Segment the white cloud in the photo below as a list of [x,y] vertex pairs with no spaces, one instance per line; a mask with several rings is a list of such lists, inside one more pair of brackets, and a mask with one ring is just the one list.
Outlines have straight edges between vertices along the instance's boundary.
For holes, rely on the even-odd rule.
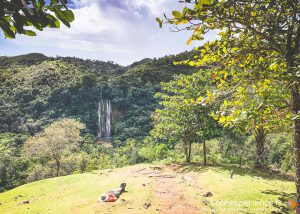
[[126,0],[124,1],[123,1],[125,5],[133,11],[141,11],[145,10],[150,13],[149,14],[154,16],[158,16],[162,15],[162,11],[161,10],[162,8],[166,8],[166,3],[171,2],[167,0]]
[[129,64],[135,61],[148,57],[155,57],[177,53],[193,48],[185,46],[185,41],[189,38],[189,33],[170,33],[167,28],[160,29],[155,21],[155,16],[160,16],[165,12],[182,6],[175,0],[126,0],[122,1],[118,0],[75,0],[76,7],[73,11],[75,15],[75,19],[70,29],[62,25],[60,29],[46,29],[42,32],[38,32],[38,37],[32,37],[20,36],[16,39],[9,42],[23,46],[23,50],[15,50],[17,54],[27,51],[43,52],[47,55],[60,55],[64,56],[69,55],[86,58],[90,58],[104,60],[111,60],[123,64]]
[[[166,6],[167,2],[170,6],[171,1],[169,0],[75,0],[74,2],[77,7],[83,7],[88,6],[93,4],[93,5],[97,4],[98,6],[107,8],[108,7],[112,7],[128,11],[135,13],[144,12],[148,12],[152,15],[161,15],[161,8],[166,8]],[[177,3],[176,0],[173,0],[174,3]]]

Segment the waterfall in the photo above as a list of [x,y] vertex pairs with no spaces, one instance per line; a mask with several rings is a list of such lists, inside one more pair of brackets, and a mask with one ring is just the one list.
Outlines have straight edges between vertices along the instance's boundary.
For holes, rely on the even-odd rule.
[[111,101],[106,99],[104,100],[100,100],[98,106],[98,138],[102,139],[105,138],[111,138],[111,134],[112,118],[112,110]]

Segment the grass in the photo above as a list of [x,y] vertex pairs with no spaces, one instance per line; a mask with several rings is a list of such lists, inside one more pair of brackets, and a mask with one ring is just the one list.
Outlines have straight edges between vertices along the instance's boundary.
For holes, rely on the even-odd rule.
[[[0,213],[18,214],[47,213],[51,214],[70,213],[126,213],[130,214],[141,213],[160,213],[156,210],[162,199],[157,197],[156,190],[154,184],[148,176],[137,176],[132,173],[150,165],[137,165],[119,169],[98,171],[93,173],[78,174],[64,177],[54,178],[27,184],[6,192],[0,194]],[[184,190],[183,197],[202,210],[202,213],[212,213],[213,208],[218,213],[259,213],[286,212],[286,200],[294,197],[295,188],[294,183],[290,178],[279,174],[270,174],[266,172],[259,172],[249,171],[245,169],[234,169],[234,175],[232,180],[230,177],[230,170],[226,167],[220,167],[214,166],[206,167],[196,166],[180,166],[177,172],[176,185],[181,186]],[[127,192],[123,194],[117,202],[113,203],[103,203],[97,202],[98,196],[105,192],[117,187],[124,179],[127,183]],[[143,208],[144,202],[151,201],[152,205],[147,209]],[[212,192],[213,197],[202,197],[205,192]],[[172,170],[168,167],[163,169],[166,171]],[[28,200],[30,204],[22,204]]]
[[[101,172],[80,174],[44,180],[24,185],[4,193],[0,194],[0,213],[18,214],[49,213],[57,214],[64,213],[125,213],[121,210],[129,210],[134,209],[133,213],[138,212],[143,209],[143,213],[153,213],[153,208],[149,208],[148,210],[144,210],[143,205],[149,198],[154,198],[150,187],[145,187],[141,185],[146,181],[139,178],[130,177],[130,171],[135,169],[135,167],[127,167],[116,170],[106,170]],[[122,195],[121,198],[126,198],[126,201],[119,200],[115,203],[104,204],[96,201],[99,195],[119,186],[123,179],[126,180],[128,187],[127,192]],[[28,200],[30,204],[23,204],[23,202]]]
[[205,198],[201,195],[199,199],[203,199],[211,205],[210,209],[215,209],[219,213],[271,213],[272,211],[277,213],[289,213],[286,207],[286,202],[290,199],[295,199],[295,185],[293,180],[291,177],[276,173],[277,174],[266,172],[257,172],[245,169],[235,168],[234,171],[233,179],[230,178],[230,167],[220,167],[214,166],[206,167],[192,166],[182,167],[182,171],[188,171],[193,174],[196,179],[196,184],[202,188],[202,192],[212,192],[214,196]]

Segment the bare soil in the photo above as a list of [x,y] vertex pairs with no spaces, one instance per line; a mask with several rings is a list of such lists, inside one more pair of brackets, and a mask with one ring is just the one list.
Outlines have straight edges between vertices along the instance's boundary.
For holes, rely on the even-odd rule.
[[174,165],[166,169],[162,169],[159,167],[152,167],[148,169],[144,168],[135,171],[133,176],[144,178],[151,179],[151,183],[154,191],[156,195],[159,200],[156,211],[159,213],[168,214],[193,214],[200,213],[200,209],[192,205],[190,198],[186,198],[184,194],[186,186],[186,182],[192,182],[193,179],[189,176],[187,177],[190,179],[186,179],[184,175],[179,174],[175,172],[178,168]]

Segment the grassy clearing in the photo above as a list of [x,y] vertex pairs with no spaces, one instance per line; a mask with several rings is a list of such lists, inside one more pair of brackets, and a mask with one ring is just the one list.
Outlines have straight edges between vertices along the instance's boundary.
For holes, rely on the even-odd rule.
[[[139,211],[143,210],[142,213],[152,213],[155,211],[151,207],[147,210],[143,209],[143,204],[149,199],[154,198],[151,186],[144,187],[142,184],[147,181],[140,178],[131,177],[131,171],[136,169],[136,167],[127,167],[116,170],[109,170],[93,173],[80,174],[56,178],[49,179],[24,185],[10,191],[0,194],[0,213],[20,214],[45,213],[51,213],[55,214],[64,213],[125,213],[121,210],[132,210],[128,213],[141,213]],[[128,185],[127,192],[120,197],[126,199],[126,201],[119,200],[115,203],[104,204],[97,201],[98,196],[102,193],[110,190],[119,186],[123,179],[125,179]],[[25,200],[29,200],[29,204],[22,204]]]
[[[188,166],[181,169],[182,171],[191,173],[195,180],[192,187],[196,185],[202,188],[200,193],[192,194],[191,187],[190,189],[191,197],[195,196],[200,200],[204,200],[210,204],[206,205],[203,203],[207,208],[207,210],[215,209],[219,213],[262,213],[281,212],[287,212],[286,207],[286,203],[288,199],[295,199],[295,185],[293,179],[290,177],[278,174],[272,174],[265,172],[256,172],[249,170],[237,168],[234,169],[234,175],[232,180],[230,177],[230,167],[217,167],[209,166],[211,167]],[[213,197],[203,197],[202,193],[213,192]]]
[[[119,169],[98,171],[94,173],[81,174],[49,179],[24,185],[15,189],[0,194],[0,213],[20,214],[45,213],[57,214],[64,213],[126,213],[130,214],[141,213],[160,213],[159,207],[163,205],[163,194],[157,195],[159,178],[152,178],[143,174],[137,174],[136,172],[150,165],[137,165]],[[271,213],[271,211],[277,211],[285,212],[285,201],[289,198],[294,198],[293,192],[295,192],[294,182],[289,178],[285,176],[251,172],[243,169],[235,169],[234,179],[230,179],[230,172],[229,168],[212,166],[208,167],[194,166],[178,166],[176,171],[177,177],[168,181],[176,183],[176,190],[183,191],[178,193],[183,195],[183,200],[187,200],[204,213],[211,213],[213,208],[219,213]],[[128,185],[127,190],[116,203],[108,203],[108,204],[97,202],[97,198],[102,193],[119,186],[124,179]],[[151,205],[148,210],[143,207],[144,203],[151,200]],[[167,173],[174,173],[170,167],[164,167],[163,171]],[[209,191],[213,193],[213,197],[203,197],[203,194]],[[174,204],[184,203],[180,201],[174,201]],[[30,204],[22,204],[28,200]]]

